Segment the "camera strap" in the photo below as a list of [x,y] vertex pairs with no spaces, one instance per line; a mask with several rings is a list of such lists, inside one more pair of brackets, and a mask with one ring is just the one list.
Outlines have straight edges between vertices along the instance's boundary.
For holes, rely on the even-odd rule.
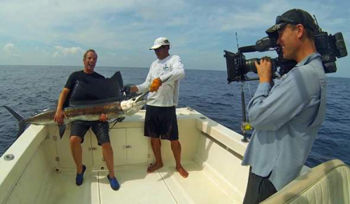
[[326,96],[326,84],[325,80],[321,80],[320,83],[320,103],[317,111],[317,115],[316,115],[314,120],[313,121],[310,125],[310,127],[320,126],[324,120],[325,118],[325,114]]
[[306,62],[301,62],[296,65],[297,66],[302,66],[308,64],[312,61],[318,58],[321,58],[321,55],[318,53],[311,53],[313,54],[309,55],[305,61]]

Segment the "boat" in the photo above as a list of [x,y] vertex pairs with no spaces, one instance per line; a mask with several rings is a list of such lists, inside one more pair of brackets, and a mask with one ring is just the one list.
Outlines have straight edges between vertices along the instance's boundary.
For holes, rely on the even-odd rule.
[[[146,172],[147,166],[154,160],[152,150],[148,138],[143,136],[144,109],[129,117],[122,122],[110,127],[110,138],[114,153],[115,174],[122,187],[117,191],[112,190],[106,177],[108,173],[101,150],[93,133],[89,130],[82,145],[83,151],[83,162],[87,167],[82,186],[76,186],[75,181],[76,170],[69,148],[69,129],[60,140],[57,125],[30,125],[9,149],[0,157],[0,204],[34,203],[39,204],[46,203],[60,204],[73,203],[100,204],[117,203],[167,203],[242,203],[248,179],[249,167],[240,165],[248,143],[242,141],[242,135],[229,129],[191,108],[187,107],[176,109],[178,120],[180,141],[182,145],[182,164],[189,172],[189,178],[184,178],[175,171],[175,163],[168,140],[162,142],[163,168],[151,173]],[[304,167],[300,176],[262,203],[350,203],[350,167],[339,160],[331,160],[312,168]]]

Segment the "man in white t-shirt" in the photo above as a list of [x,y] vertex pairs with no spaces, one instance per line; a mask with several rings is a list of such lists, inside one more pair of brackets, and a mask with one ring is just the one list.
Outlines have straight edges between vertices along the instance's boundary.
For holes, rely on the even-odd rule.
[[170,44],[169,40],[164,37],[159,37],[154,41],[154,45],[150,49],[154,51],[158,59],[151,64],[150,69],[145,82],[139,85],[131,87],[131,91],[140,93],[149,91],[146,112],[144,130],[144,135],[150,138],[152,148],[156,161],[147,168],[147,172],[151,173],[162,167],[163,165],[160,146],[161,146],[161,139],[165,139],[170,140],[172,149],[176,163],[176,169],[185,179],[188,175],[188,173],[181,164],[181,146],[178,137],[178,130],[176,114],[176,106],[178,102],[179,84],[179,80],[185,76],[183,65],[179,56],[169,54]]

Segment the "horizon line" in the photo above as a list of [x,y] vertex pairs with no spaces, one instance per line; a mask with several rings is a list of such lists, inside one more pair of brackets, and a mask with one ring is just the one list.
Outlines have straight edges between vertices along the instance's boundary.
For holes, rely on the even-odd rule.
[[[82,65],[37,65],[34,64],[30,65],[23,65],[17,64],[19,65],[7,64],[0,64],[0,66],[45,66],[50,67],[50,66],[67,67],[82,67]],[[120,68],[134,68],[145,69],[149,69],[149,67],[143,67],[125,66],[121,66],[103,65],[96,65],[97,69],[99,67],[111,68],[115,67]],[[216,69],[194,68],[187,68],[184,70],[195,70],[212,71],[226,71],[226,69]]]

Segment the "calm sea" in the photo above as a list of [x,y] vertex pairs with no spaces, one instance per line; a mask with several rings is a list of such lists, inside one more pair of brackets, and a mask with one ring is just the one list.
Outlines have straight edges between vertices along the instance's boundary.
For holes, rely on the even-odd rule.
[[[23,116],[28,117],[47,108],[54,108],[56,100],[70,73],[81,69],[81,67],[53,66],[0,66],[0,105],[6,105],[11,107]],[[182,81],[180,87],[180,94],[179,107],[184,107],[188,106],[193,108],[225,126],[240,133],[240,125],[242,116],[241,103],[241,83],[235,83],[227,84],[225,71],[186,70],[186,77]],[[326,119],[313,146],[312,151],[307,161],[307,165],[312,167],[320,163],[334,158],[338,158],[350,165],[350,118],[347,112],[349,108],[350,100],[350,79],[328,77],[327,108]],[[14,141],[17,130],[17,122],[5,109],[0,108],[0,154],[1,156]],[[124,84],[138,84],[143,82],[149,69],[143,68],[130,68],[96,67],[96,71],[107,77],[112,76],[115,71],[121,71],[124,80]],[[254,92],[258,82],[254,81],[245,83],[243,87],[246,97],[246,104]]]

